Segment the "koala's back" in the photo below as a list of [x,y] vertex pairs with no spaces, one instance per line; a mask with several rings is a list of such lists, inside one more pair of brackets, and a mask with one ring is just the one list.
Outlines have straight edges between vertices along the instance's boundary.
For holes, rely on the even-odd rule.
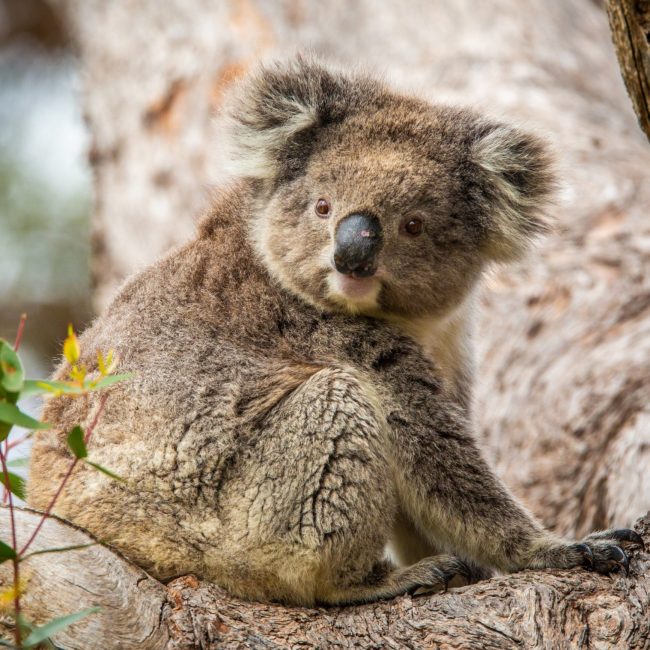
[[[247,207],[245,189],[239,188],[223,198],[206,221],[198,238],[127,282],[103,316],[81,336],[82,364],[95,371],[97,351],[114,350],[120,362],[118,371],[134,373],[132,379],[112,388],[89,447],[91,458],[127,479],[126,487],[80,465],[54,511],[84,527],[102,539],[116,543],[135,560],[159,575],[195,570],[201,564],[200,537],[219,535],[221,525],[220,486],[233,469],[255,428],[240,425],[242,404],[246,399],[246,387],[264,372],[264,348],[276,347],[274,327],[277,296],[247,248],[241,230]],[[64,438],[76,423],[88,427],[96,412],[100,398],[96,393],[88,401],[60,396],[46,406],[43,417],[55,426],[36,438],[32,458],[29,501],[32,506],[44,509],[72,460]],[[55,375],[63,378],[69,369],[64,362]],[[188,532],[184,539],[178,533],[179,525]]]

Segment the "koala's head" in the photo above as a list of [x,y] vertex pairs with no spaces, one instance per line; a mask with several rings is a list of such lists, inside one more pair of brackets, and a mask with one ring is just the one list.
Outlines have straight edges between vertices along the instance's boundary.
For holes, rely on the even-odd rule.
[[403,317],[444,314],[464,299],[487,263],[515,258],[533,237],[547,228],[541,214],[553,184],[548,157],[540,141],[511,127],[482,118],[469,110],[435,105],[388,90],[382,83],[367,77],[334,72],[313,61],[297,59],[288,64],[262,69],[242,83],[230,110],[233,172],[252,180],[255,212],[250,234],[271,275],[285,287],[321,309],[374,315],[389,314]]

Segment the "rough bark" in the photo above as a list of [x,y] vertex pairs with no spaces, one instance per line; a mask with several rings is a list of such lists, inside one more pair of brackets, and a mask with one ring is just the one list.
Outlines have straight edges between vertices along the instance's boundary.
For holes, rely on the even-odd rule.
[[624,81],[640,125],[650,141],[650,0],[609,0],[607,7],[612,36]]
[[[208,0],[169,0],[164,3],[90,0],[56,0],[78,45],[83,64],[86,107],[93,139],[91,155],[96,181],[94,264],[97,306],[103,306],[119,280],[192,232],[192,218],[206,202],[208,184],[219,181],[219,135],[212,119],[231,80],[247,70],[258,58],[308,47],[327,58],[382,70],[393,84],[439,100],[468,103],[546,134],[555,148],[564,188],[555,211],[558,227],[524,263],[494,272],[486,283],[476,332],[479,356],[476,413],[477,429],[500,474],[533,511],[561,533],[572,534],[611,524],[628,525],[650,504],[650,420],[650,168],[650,150],[636,124],[619,73],[603,9],[590,0],[555,2],[516,0],[413,2],[406,11],[403,2],[288,0],[244,0],[215,3]],[[544,620],[551,629],[559,621],[567,638],[575,639],[589,617],[607,617],[603,612],[579,609],[562,623],[562,611],[584,579],[566,583],[568,592],[537,586],[538,574],[525,574],[495,583],[493,596],[512,580],[521,581],[522,620]],[[435,609],[419,632],[420,601],[402,600],[366,610],[390,627],[396,606],[402,618],[415,621],[412,634],[431,643],[446,630],[471,631],[450,615],[439,626]],[[221,593],[202,586],[190,599],[187,583],[177,583],[178,596],[193,603],[185,620],[201,628],[200,593]],[[255,612],[266,611],[281,619],[281,609],[253,610],[234,601],[228,606],[252,626]],[[483,600],[503,612],[497,596]],[[503,648],[514,642],[494,632]],[[219,594],[220,611],[230,601]],[[468,599],[484,587],[464,591]]]
[[[41,625],[54,618],[76,612],[89,607],[100,606],[100,611],[82,620],[56,636],[57,644],[67,650],[88,650],[95,648],[145,649],[164,648],[168,639],[167,628],[161,625],[161,616],[166,599],[165,587],[109,549],[97,543],[86,532],[52,517],[44,525],[30,548],[30,552],[76,545],[94,544],[86,548],[53,554],[40,554],[27,559],[21,566],[21,575],[26,581],[26,592],[22,599],[23,613],[30,622]],[[28,539],[41,517],[34,511],[16,509],[17,542],[20,548]],[[0,506],[0,540],[11,540],[9,509]],[[0,590],[10,586],[13,580],[11,562],[5,562],[0,567]],[[6,638],[13,638],[7,631],[11,619],[3,615],[0,619],[0,633]]]
[[[166,648],[170,650],[309,647],[330,648],[410,648],[473,649],[597,648],[639,650],[650,647],[650,555],[645,552],[634,553],[629,573],[607,577],[581,570],[565,571],[527,571],[439,594],[412,598],[407,596],[381,603],[345,608],[312,609],[242,602],[227,595],[222,589],[188,575],[163,586],[108,548],[97,546],[55,555],[36,555],[22,566],[31,578],[23,602],[26,616],[38,621],[98,604],[103,608],[55,637],[55,642],[64,649],[105,650],[109,648]],[[45,525],[35,549],[94,541],[84,533],[55,519]],[[39,519],[33,512],[18,511],[19,536],[24,539]],[[636,523],[636,528],[650,548],[650,513]],[[6,540],[9,533],[8,511],[0,509],[0,536]],[[10,562],[0,566],[0,584],[6,584],[10,574]]]

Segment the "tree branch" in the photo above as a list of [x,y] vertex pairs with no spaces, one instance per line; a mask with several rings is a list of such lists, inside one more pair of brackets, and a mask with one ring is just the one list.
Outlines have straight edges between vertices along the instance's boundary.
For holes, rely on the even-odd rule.
[[[26,565],[30,580],[24,603],[27,616],[38,622],[98,604],[103,609],[57,636],[55,641],[65,648],[90,650],[108,647],[181,650],[195,649],[316,647],[353,648],[549,648],[602,647],[628,649],[650,648],[650,554],[641,551],[633,552],[629,577],[623,574],[607,577],[581,570],[559,571],[526,571],[439,594],[401,598],[355,607],[312,609],[246,602],[230,597],[223,589],[190,576],[177,579],[165,587],[107,547],[97,545],[57,555],[56,563],[46,555],[33,556]],[[48,520],[33,545],[37,548],[92,543],[90,535],[54,518]],[[39,520],[37,513],[17,510],[18,537],[26,538]],[[650,512],[635,525],[650,549]],[[9,533],[7,509],[0,510],[0,537]],[[8,563],[0,566],[0,585],[12,579]]]

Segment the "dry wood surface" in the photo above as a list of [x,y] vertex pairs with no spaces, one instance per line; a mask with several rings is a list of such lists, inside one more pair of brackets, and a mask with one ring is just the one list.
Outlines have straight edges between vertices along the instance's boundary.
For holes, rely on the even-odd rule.
[[[218,587],[185,575],[164,586],[106,547],[97,545],[60,554],[34,556],[23,564],[30,581],[23,601],[26,616],[37,622],[99,604],[101,610],[54,637],[57,644],[69,650],[153,649],[188,650],[311,648],[364,648],[509,649],[550,648],[557,650],[577,648],[641,650],[650,647],[650,553],[638,551],[632,554],[629,576],[618,574],[608,577],[582,570],[560,571],[526,571],[438,594],[415,597],[404,596],[389,601],[353,607],[311,609],[245,602],[231,597]],[[35,549],[94,542],[87,534],[54,518],[46,523]],[[25,539],[39,519],[32,511],[18,511],[19,539]],[[650,512],[634,526],[650,549]],[[0,538],[9,537],[8,509],[0,508]],[[10,563],[0,566],[0,588],[10,578]]]

